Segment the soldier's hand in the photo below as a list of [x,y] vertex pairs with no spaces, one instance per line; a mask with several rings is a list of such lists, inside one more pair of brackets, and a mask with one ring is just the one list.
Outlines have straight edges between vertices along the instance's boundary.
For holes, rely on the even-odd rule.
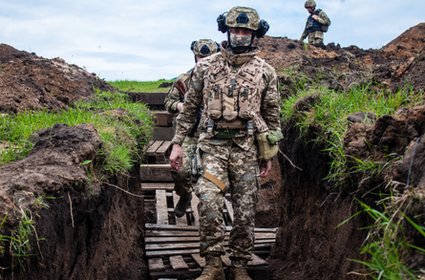
[[313,17],[312,18],[317,21],[319,18],[319,16],[315,14],[311,16]]
[[176,108],[177,106],[177,110],[179,113],[183,112],[184,108],[183,103],[182,102],[178,102]]
[[267,177],[269,174],[272,168],[272,160],[267,160],[269,161],[265,161],[261,162],[260,167],[260,177]]
[[169,159],[171,167],[171,169],[178,171],[179,171],[182,165],[183,152],[182,147],[178,144],[174,144],[171,151]]

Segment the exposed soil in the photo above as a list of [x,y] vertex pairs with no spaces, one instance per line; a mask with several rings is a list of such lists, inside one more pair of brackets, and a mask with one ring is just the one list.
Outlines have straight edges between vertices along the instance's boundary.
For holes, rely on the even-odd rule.
[[[32,153],[25,159],[0,167],[0,208],[1,220],[7,213],[7,220],[0,232],[5,233],[17,227],[17,216],[28,207],[33,211],[38,235],[43,237],[35,247],[33,257],[25,263],[26,271],[18,271],[7,251],[0,260],[3,279],[35,279],[148,279],[146,265],[143,259],[143,219],[148,218],[143,211],[143,199],[119,191],[114,185],[140,195],[140,177],[137,163],[132,172],[125,177],[110,176],[109,184],[101,184],[87,174],[96,173],[97,152],[101,145],[96,131],[89,125],[70,127],[58,125],[51,129],[40,132],[32,138],[36,144]],[[257,226],[279,226],[278,238],[270,259],[271,279],[324,279],[333,280],[362,278],[349,272],[359,269],[358,265],[348,259],[362,259],[359,249],[368,232],[361,229],[371,223],[364,216],[338,227],[338,224],[358,211],[359,207],[353,200],[354,196],[367,194],[377,183],[392,182],[391,188],[397,191],[398,199],[392,202],[394,208],[407,203],[406,213],[418,218],[417,222],[424,224],[425,176],[423,169],[425,149],[425,110],[423,106],[401,110],[394,115],[376,119],[370,115],[371,122],[364,123],[362,117],[354,116],[344,141],[346,154],[361,158],[388,161],[384,154],[394,153],[394,160],[390,161],[391,168],[379,178],[348,186],[337,191],[324,180],[329,170],[329,159],[320,146],[315,145],[310,141],[319,130],[313,127],[305,140],[301,138],[293,119],[283,125],[285,139],[280,147],[287,157],[279,156],[280,170],[275,168],[272,176],[261,182],[260,199],[257,209]],[[379,50],[365,50],[352,46],[344,48],[329,43],[325,48],[307,47],[287,38],[266,37],[258,43],[262,50],[260,55],[277,69],[283,97],[293,94],[298,83],[308,84],[317,81],[332,89],[346,90],[355,85],[370,84],[374,86],[394,90],[407,85],[418,91],[424,91],[425,22],[413,27]],[[29,110],[58,110],[69,107],[74,101],[90,97],[94,88],[109,89],[108,85],[96,76],[75,65],[69,65],[61,59],[47,59],[0,44],[0,113],[14,113]],[[412,267],[425,267],[423,256],[412,255],[409,262]],[[49,209],[37,207],[34,201],[42,195],[48,196]],[[315,101],[314,96],[296,106],[300,112],[308,110],[308,104]],[[409,239],[425,248],[425,243],[419,236],[407,234]],[[85,167],[81,163],[87,159],[94,163]]]
[[93,94],[94,88],[107,89],[112,89],[107,83],[96,76],[75,65],[67,64],[62,58],[46,59],[24,51],[19,51],[10,46],[4,44],[0,44],[0,112],[21,112],[27,110],[55,110],[64,109],[73,102],[80,99],[86,98]]

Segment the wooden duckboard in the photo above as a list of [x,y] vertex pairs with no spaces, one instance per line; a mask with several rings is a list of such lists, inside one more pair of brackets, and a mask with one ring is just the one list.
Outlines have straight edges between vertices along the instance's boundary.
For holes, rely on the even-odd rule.
[[[145,250],[148,261],[151,278],[155,280],[164,277],[168,278],[175,277],[179,279],[194,278],[200,274],[205,264],[204,258],[199,255],[199,216],[197,208],[198,198],[194,195],[185,216],[179,218],[174,215],[174,208],[179,198],[170,188],[155,189],[155,200],[157,220],[155,224],[149,223],[145,224]],[[265,271],[267,267],[267,261],[260,257],[256,252],[264,253],[270,251],[275,241],[277,228],[255,228],[255,241],[253,259],[248,263],[250,271]],[[225,231],[226,229],[225,241],[228,241],[232,227],[233,217],[233,210],[230,200],[226,199],[224,214],[225,218]],[[222,257],[223,264],[226,269],[230,266],[231,262],[227,254]],[[229,247],[225,245],[226,251]]]

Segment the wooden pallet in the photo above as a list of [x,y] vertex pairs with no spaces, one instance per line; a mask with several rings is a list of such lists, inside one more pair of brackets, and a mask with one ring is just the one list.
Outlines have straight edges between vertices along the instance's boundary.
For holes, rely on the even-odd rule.
[[146,146],[143,153],[144,157],[144,161],[151,164],[156,163],[161,163],[159,164],[168,163],[168,159],[170,151],[171,145],[171,141],[167,140],[156,140],[154,141],[150,141]]
[[[149,223],[145,224],[145,248],[148,261],[151,278],[154,280],[164,277],[170,279],[176,278],[174,279],[192,279],[199,275],[205,265],[205,261],[199,254],[199,216],[197,208],[199,201],[197,197],[193,196],[190,206],[187,211],[185,216],[179,218],[174,215],[174,208],[179,198],[172,189],[167,185],[165,185],[155,190],[156,224]],[[255,274],[260,275],[263,279],[266,274],[267,262],[259,255],[264,255],[264,252],[270,252],[271,248],[275,242],[277,228],[255,228],[255,239],[253,259],[249,263],[249,270],[251,275]],[[229,197],[225,197],[225,208],[223,212],[226,233],[224,241],[228,241],[233,221],[233,210]],[[230,260],[227,254],[221,257],[226,270],[230,265]],[[144,190],[142,185],[142,190],[153,192],[154,184],[149,185]],[[228,245],[224,247],[228,250]]]

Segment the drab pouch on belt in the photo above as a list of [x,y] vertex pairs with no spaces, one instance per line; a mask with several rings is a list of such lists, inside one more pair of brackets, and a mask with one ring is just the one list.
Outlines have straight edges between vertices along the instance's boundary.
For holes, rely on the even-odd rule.
[[271,144],[267,137],[269,133],[269,131],[265,132],[259,133],[256,135],[256,139],[258,144],[259,154],[259,159],[265,161],[272,159],[273,157],[277,155],[279,148],[278,141],[273,144]]

